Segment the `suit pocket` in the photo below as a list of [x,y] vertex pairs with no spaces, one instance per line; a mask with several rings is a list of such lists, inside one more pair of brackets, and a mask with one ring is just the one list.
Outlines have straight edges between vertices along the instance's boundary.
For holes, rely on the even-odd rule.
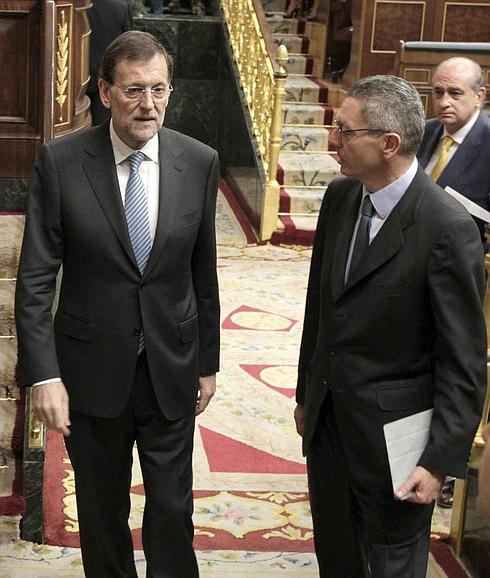
[[379,386],[376,393],[378,407],[385,411],[421,410],[427,409],[433,406],[434,386],[432,376],[428,375],[424,375],[413,379],[399,380],[384,382]]
[[54,325],[55,331],[72,338],[87,342],[92,342],[94,338],[95,326],[87,322],[68,315],[62,311],[58,311],[55,318]]
[[196,314],[188,319],[179,323],[179,330],[182,343],[187,343],[197,338],[199,329],[198,324],[198,314]]

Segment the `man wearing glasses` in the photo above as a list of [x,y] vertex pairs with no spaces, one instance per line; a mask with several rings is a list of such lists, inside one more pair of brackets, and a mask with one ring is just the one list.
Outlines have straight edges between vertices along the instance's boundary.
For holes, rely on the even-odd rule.
[[[434,504],[446,474],[464,478],[470,448],[481,414],[486,378],[486,334],[482,308],[484,281],[482,248],[477,227],[467,211],[427,176],[414,158],[424,130],[424,110],[415,87],[394,76],[376,76],[357,81],[340,108],[330,139],[337,146],[343,177],[332,182],[326,191],[319,217],[311,265],[298,374],[296,424],[306,454],[316,550],[321,577],[330,578],[426,578],[431,517]],[[428,440],[407,480],[393,489],[383,425],[433,408]]]
[[[191,578],[199,576],[192,544],[192,451],[195,416],[204,410],[214,393],[219,353],[219,311],[214,225],[219,169],[216,151],[192,139],[161,127],[171,91],[172,60],[153,36],[142,32],[126,32],[111,43],[103,59],[99,87],[102,104],[111,109],[112,122],[43,145],[33,173],[17,284],[16,305],[19,350],[18,377],[21,384],[34,387],[34,410],[50,429],[63,433],[75,473],[79,527],[85,575],[90,578],[137,578],[129,523],[132,450],[136,440],[146,496],[142,534],[148,577]],[[58,307],[53,321],[51,313],[57,272],[64,265]]]

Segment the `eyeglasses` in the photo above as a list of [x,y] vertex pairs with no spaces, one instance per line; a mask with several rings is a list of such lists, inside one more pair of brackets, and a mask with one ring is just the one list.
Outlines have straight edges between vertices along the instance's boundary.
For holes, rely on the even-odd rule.
[[171,84],[165,86],[145,87],[133,86],[129,86],[124,88],[114,83],[114,86],[118,87],[124,94],[128,99],[133,100],[141,100],[147,92],[149,92],[153,100],[162,100],[174,90]]
[[342,139],[347,141],[354,137],[353,133],[365,131],[368,132],[373,132],[386,133],[393,132],[384,129],[370,128],[348,129],[343,128],[343,125],[336,120],[332,122],[333,129],[337,131]]

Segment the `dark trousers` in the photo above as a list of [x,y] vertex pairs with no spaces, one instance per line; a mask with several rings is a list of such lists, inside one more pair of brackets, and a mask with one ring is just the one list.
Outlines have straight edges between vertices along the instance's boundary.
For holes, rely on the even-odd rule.
[[[425,578],[428,560],[430,532],[430,522],[433,506],[419,506],[406,503],[399,504],[400,519],[396,513],[389,514],[390,507],[384,509],[379,496],[364,494],[353,484],[332,409],[326,404],[319,421],[312,446],[307,457],[309,490],[314,532],[315,550],[319,565],[321,578]],[[390,532],[389,525],[393,524],[403,531],[403,518],[412,507],[414,514],[422,516],[422,530],[401,540]]]
[[129,524],[132,451],[136,440],[143,478],[146,499],[143,519],[142,538],[147,565],[147,578],[196,578],[199,574],[193,547],[192,501],[192,455],[194,424],[194,415],[175,421],[166,420],[159,409],[151,383],[145,353],[139,359],[131,397],[124,413],[114,418],[98,418],[71,411],[71,434],[65,441],[75,474],[77,505],[84,572],[87,578],[136,578],[132,539]]

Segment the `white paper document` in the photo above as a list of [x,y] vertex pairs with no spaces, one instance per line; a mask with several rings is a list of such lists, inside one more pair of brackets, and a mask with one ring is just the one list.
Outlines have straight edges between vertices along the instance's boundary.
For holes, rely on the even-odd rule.
[[394,492],[406,481],[416,466],[429,438],[429,433],[433,410],[432,408],[407,417],[389,423],[384,425],[384,432]]
[[446,186],[445,189],[448,193],[461,203],[469,212],[471,215],[480,219],[487,223],[490,223],[490,212],[484,209],[472,201],[455,190],[448,186]]

